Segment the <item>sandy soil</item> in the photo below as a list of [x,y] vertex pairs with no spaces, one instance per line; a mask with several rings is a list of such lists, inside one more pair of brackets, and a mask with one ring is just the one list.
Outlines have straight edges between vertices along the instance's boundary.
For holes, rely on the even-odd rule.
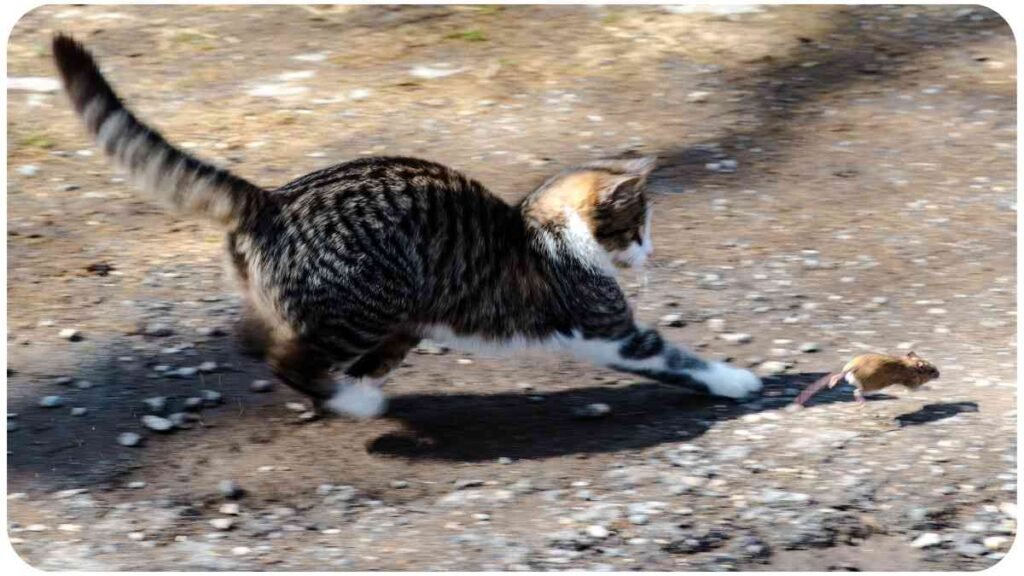
[[[71,31],[91,47],[128,103],[174,141],[259,183],[274,185],[331,163],[365,154],[417,155],[459,167],[511,202],[562,166],[626,152],[659,155],[653,182],[655,255],[644,284],[628,273],[622,279],[645,322],[680,313],[687,325],[664,328],[674,340],[762,372],[783,361],[786,370],[767,379],[763,397],[743,405],[690,397],[676,390],[550,356],[492,360],[461,353],[413,354],[389,385],[391,409],[372,423],[333,419],[300,425],[288,403],[302,400],[284,387],[255,394],[249,384],[269,372],[238,354],[231,335],[239,304],[221,281],[219,230],[169,215],[126,186],[90,143],[59,92],[8,90],[8,535],[24,560],[46,569],[315,569],[396,570],[981,569],[1000,560],[1016,530],[1015,45],[1007,25],[991,11],[958,7],[779,7],[727,13],[620,7],[40,7],[21,19],[8,44],[9,77],[54,77],[47,44],[54,30]],[[911,348],[941,367],[942,379],[920,391],[889,390],[859,410],[846,389],[830,392],[799,414],[783,410],[801,386],[865,350],[900,353]],[[141,426],[145,398],[166,397],[170,413],[206,389],[220,394],[189,428],[159,435]],[[597,421],[573,418],[574,408],[603,401],[612,413]],[[714,317],[753,341],[730,345],[707,322]],[[217,486],[232,479],[246,494],[227,498]],[[145,437],[136,448],[117,444],[124,431]],[[154,323],[167,326],[169,336],[146,335]],[[52,394],[63,398],[60,408],[39,407]],[[80,330],[80,342],[60,337],[66,327]],[[172,372],[213,362],[191,377]]]

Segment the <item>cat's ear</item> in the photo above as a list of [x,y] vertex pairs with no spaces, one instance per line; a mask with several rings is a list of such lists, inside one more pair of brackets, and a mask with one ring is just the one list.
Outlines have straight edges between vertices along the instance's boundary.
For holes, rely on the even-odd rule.
[[583,165],[587,168],[597,168],[607,170],[624,175],[631,175],[645,178],[652,172],[656,165],[657,161],[657,156],[647,156],[643,157],[626,159],[609,159],[593,161]]
[[643,193],[643,188],[642,183],[644,179],[644,175],[630,174],[622,175],[604,175],[600,178],[597,190],[597,195],[600,202],[613,201],[617,202],[626,201],[634,197]]

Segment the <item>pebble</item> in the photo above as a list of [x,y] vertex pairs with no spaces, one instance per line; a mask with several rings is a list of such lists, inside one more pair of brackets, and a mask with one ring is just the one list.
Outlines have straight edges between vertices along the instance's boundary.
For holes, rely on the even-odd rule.
[[7,431],[9,432],[13,432],[17,431],[19,427],[17,423],[13,421],[9,420],[7,422]]
[[326,52],[319,52],[315,53],[297,54],[291,58],[298,61],[313,62],[321,62],[327,59],[328,55]]
[[60,524],[57,528],[58,530],[66,532],[81,532],[81,526],[76,524]]
[[604,417],[610,414],[612,410],[608,404],[602,403],[593,403],[573,409],[573,415],[578,418],[587,419],[595,419]]
[[130,540],[135,541],[140,541],[144,540],[146,536],[144,532],[132,532],[127,535]]
[[975,557],[985,555],[989,550],[983,545],[976,542],[964,542],[957,545],[955,551],[962,556]]
[[223,336],[227,334],[223,328],[217,326],[209,327],[203,327],[197,328],[196,332],[198,336],[208,337],[212,337]]
[[167,418],[173,423],[176,428],[187,429],[191,428],[191,423],[200,419],[200,417],[194,413],[182,412],[171,413]]
[[228,502],[230,503],[225,503],[220,506],[219,511],[221,514],[230,515],[238,515],[240,512],[240,508],[239,504],[232,502]]
[[725,333],[719,335],[719,338],[731,344],[745,344],[750,342],[754,339],[752,335],[745,333]]
[[467,488],[476,487],[484,485],[484,481],[479,479],[461,479],[455,481],[454,484],[456,490],[462,490]]
[[39,400],[39,406],[45,408],[56,408],[61,406],[64,404],[64,400],[61,396],[55,395],[45,396]]
[[428,339],[423,339],[413,351],[419,354],[434,355],[442,355],[448,352],[450,350],[446,347]]
[[198,371],[204,373],[210,373],[216,371],[218,368],[218,364],[213,361],[205,361],[200,364],[197,368]]
[[218,530],[225,531],[232,529],[234,527],[235,521],[233,518],[217,518],[209,520],[209,524],[214,528]]
[[143,402],[151,414],[161,414],[166,410],[167,398],[160,396],[147,398]]
[[173,335],[174,331],[169,325],[161,323],[152,323],[146,325],[143,331],[143,335],[154,337],[165,337]]
[[681,314],[668,314],[663,316],[659,320],[659,325],[663,326],[672,327],[682,327],[686,325],[686,322]]
[[143,481],[132,481],[127,484],[127,488],[132,489],[141,489],[146,487],[147,483]]
[[708,101],[712,93],[705,91],[693,91],[686,95],[686,101],[689,103],[704,103]]
[[72,328],[67,328],[61,330],[58,334],[60,338],[73,342],[77,342],[83,339],[79,330]]
[[439,79],[458,74],[466,70],[463,68],[446,68],[426,66],[417,66],[412,68],[409,73],[416,78],[427,79]]
[[10,90],[16,90],[32,92],[47,93],[56,92],[61,89],[61,84],[59,80],[55,78],[45,77],[7,77],[7,88]]
[[23,165],[18,168],[18,173],[24,176],[29,176],[29,177],[37,175],[39,172],[38,166],[32,165]]
[[790,363],[779,361],[767,361],[760,364],[759,368],[762,373],[769,375],[777,375],[786,372],[790,367]]
[[195,376],[198,372],[198,368],[194,367],[181,367],[171,372],[172,375],[179,378],[189,378]]
[[253,380],[250,385],[250,391],[257,393],[264,393],[269,392],[273,389],[274,385],[272,381],[268,380]]
[[708,328],[714,332],[725,332],[725,323],[724,319],[716,318],[712,318],[707,321]]
[[915,539],[910,545],[914,548],[925,548],[935,546],[942,542],[941,536],[936,533],[930,532],[922,534]]
[[373,91],[369,89],[363,88],[357,88],[350,90],[347,94],[347,98],[352,101],[359,101],[364,100],[368,98],[373,95]]
[[608,529],[602,526],[598,525],[591,525],[586,528],[587,535],[592,537],[601,539],[606,538],[611,534]]
[[1010,502],[1004,502],[999,505],[999,511],[1008,517],[1013,519],[1017,519],[1017,504]]
[[142,440],[142,438],[139,434],[130,432],[126,432],[118,435],[117,440],[118,444],[128,447],[133,447],[139,445]]
[[408,482],[404,480],[394,480],[389,483],[391,488],[397,489],[401,489],[405,488],[409,486]]
[[287,402],[284,406],[288,409],[295,412],[306,412],[306,407],[303,403],[299,402]]
[[31,524],[26,527],[26,530],[32,532],[40,532],[48,530],[49,528],[48,526],[41,524]]
[[1006,548],[1010,542],[1010,538],[1003,536],[990,536],[983,539],[983,546],[989,550],[1000,550]]
[[200,410],[203,406],[204,402],[202,398],[196,397],[189,397],[184,400],[183,405],[183,409],[189,411],[196,411]]
[[648,524],[649,520],[649,516],[645,514],[633,514],[628,517],[629,522],[634,525],[644,525]]
[[244,494],[244,490],[239,487],[233,480],[223,480],[218,483],[218,492],[225,497],[235,499],[239,498]]
[[86,415],[88,413],[88,409],[84,407],[72,407],[70,411],[70,415],[73,416],[78,417]]
[[800,352],[807,353],[814,353],[820,351],[821,349],[820,345],[816,343],[812,342],[807,342],[800,345],[799,348]]
[[232,548],[232,554],[238,556],[246,555],[250,553],[251,549],[246,546],[237,546]]
[[146,415],[141,418],[142,424],[149,429],[158,432],[169,432],[174,429],[174,425],[172,421],[166,418],[154,415]]
[[221,393],[213,390],[206,389],[201,391],[202,398],[204,403],[209,406],[214,406],[220,404],[222,401],[222,397]]

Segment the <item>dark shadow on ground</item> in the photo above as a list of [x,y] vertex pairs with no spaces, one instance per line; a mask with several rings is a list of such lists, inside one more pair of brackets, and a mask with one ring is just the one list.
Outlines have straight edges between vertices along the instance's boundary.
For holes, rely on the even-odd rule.
[[[681,389],[651,382],[585,387],[549,393],[523,392],[464,394],[400,393],[397,385],[386,418],[402,423],[403,431],[378,436],[365,448],[373,455],[472,462],[492,460],[504,456],[522,460],[623,451],[696,438],[719,422],[756,412],[781,408],[791,401],[798,390],[823,374],[807,373],[766,379],[762,397],[744,403],[689,394]],[[60,394],[67,400],[63,408],[39,408],[37,395],[9,399],[9,411],[17,413],[17,430],[8,433],[8,471],[11,476],[58,488],[106,484],[164,455],[161,435],[144,429],[139,419],[148,412],[141,400],[153,396],[167,397],[167,413],[182,411],[185,400],[210,389],[222,394],[223,402],[196,411],[200,418],[195,427],[251,428],[258,420],[260,430],[286,434],[296,415],[282,405],[288,401],[302,401],[300,396],[282,386],[272,394],[252,394],[247,387],[254,377],[267,377],[265,368],[242,358],[230,336],[205,343],[201,359],[235,365],[199,379],[153,378],[145,363],[124,363],[119,358],[130,354],[130,343],[122,341],[112,345],[106,359],[86,366],[72,376],[92,382],[91,388],[62,387],[24,374],[15,376],[39,381],[39,394]],[[590,420],[574,417],[574,409],[601,401],[613,407],[608,417]],[[325,422],[331,436],[344,437],[347,428],[365,424],[332,417]],[[142,447],[131,448],[118,445],[116,438],[121,432],[137,432],[146,437]],[[824,397],[819,403],[850,402],[849,395]],[[71,406],[88,407],[89,413],[79,418],[69,415]],[[197,442],[209,442],[214,430],[195,437]],[[195,361],[178,358],[175,365],[189,365]],[[193,430],[175,433],[189,437]]]
[[[962,18],[951,21],[948,13],[924,13],[904,23],[906,31],[898,35],[880,30],[863,28],[860,23],[877,17],[877,6],[836,6],[832,18],[833,26],[829,32],[807,37],[794,30],[792,53],[783,61],[766,56],[760,63],[726,71],[728,90],[746,94],[729,114],[738,120],[712,139],[658,151],[659,165],[652,177],[652,190],[685,190],[707,182],[725,186],[740,186],[746,183],[762,182],[772,177],[773,168],[787,157],[788,142],[807,128],[807,123],[820,117],[826,105],[819,101],[856,83],[895,77],[913,84],[914,60],[923,52],[952,47],[968,50],[973,37],[967,36],[986,29],[1009,34],[1007,23],[993,13],[981,22]],[[705,164],[725,158],[737,159],[738,167],[733,174],[709,170]],[[858,178],[855,172],[836,165],[834,173],[835,178]]]
[[[643,448],[663,443],[690,440],[698,437],[718,423],[752,413],[783,408],[795,398],[793,391],[821,377],[822,373],[804,373],[765,379],[764,396],[749,402],[738,403],[726,399],[692,395],[666,385],[646,382],[624,386],[579,388],[531,397],[521,393],[440,395],[420,394],[398,396],[392,399],[387,417],[402,422],[405,430],[378,437],[366,447],[371,453],[408,458],[436,459],[469,462],[493,460],[500,457],[530,459],[612,452]],[[574,416],[574,410],[592,403],[606,403],[613,411],[603,418],[583,419]],[[850,395],[828,394],[818,404],[853,401]]]
[[904,427],[915,426],[927,424],[952,417],[965,412],[978,412],[978,406],[976,402],[956,402],[929,404],[915,411],[899,415],[895,419],[901,428]]

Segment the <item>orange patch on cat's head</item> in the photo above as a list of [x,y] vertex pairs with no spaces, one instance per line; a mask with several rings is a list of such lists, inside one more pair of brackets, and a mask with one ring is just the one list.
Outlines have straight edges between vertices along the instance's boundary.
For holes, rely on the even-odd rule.
[[601,188],[602,173],[594,171],[578,171],[569,173],[550,181],[531,198],[528,207],[528,215],[543,223],[563,222],[567,209],[576,213],[590,225],[591,216],[598,201]]

